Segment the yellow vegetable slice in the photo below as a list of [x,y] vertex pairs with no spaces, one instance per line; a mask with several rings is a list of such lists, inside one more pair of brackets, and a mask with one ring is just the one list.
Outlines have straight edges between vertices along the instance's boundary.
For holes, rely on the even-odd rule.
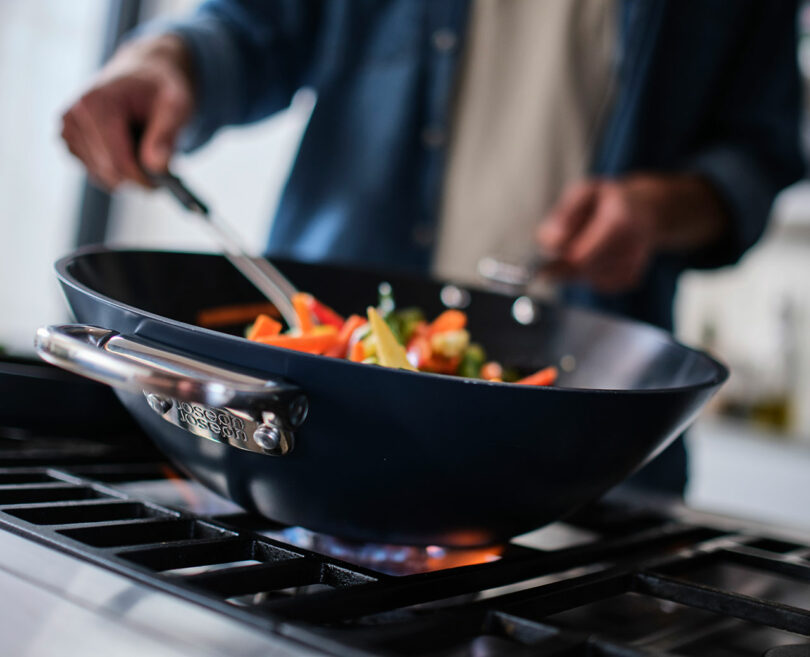
[[380,365],[388,367],[417,371],[415,367],[407,360],[406,351],[404,347],[400,345],[390,328],[374,307],[369,307],[367,311],[368,318],[371,329],[376,339],[377,355]]

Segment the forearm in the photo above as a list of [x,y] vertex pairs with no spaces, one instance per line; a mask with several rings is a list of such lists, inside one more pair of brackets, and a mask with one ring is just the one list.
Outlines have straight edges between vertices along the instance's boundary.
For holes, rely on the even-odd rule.
[[99,79],[103,80],[112,75],[116,74],[123,68],[130,68],[134,64],[142,65],[145,61],[153,61],[162,65],[169,66],[183,75],[192,89],[194,85],[195,79],[190,53],[183,40],[174,34],[160,34],[155,36],[143,36],[124,42],[118,49],[114,55],[100,72]]

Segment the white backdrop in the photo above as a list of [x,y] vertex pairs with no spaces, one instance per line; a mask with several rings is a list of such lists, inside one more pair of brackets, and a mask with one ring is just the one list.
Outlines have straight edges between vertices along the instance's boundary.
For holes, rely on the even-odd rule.
[[106,5],[96,0],[38,0],[34,2],[0,0],[0,135],[0,344],[16,351],[29,351],[35,326],[64,318],[63,304],[52,273],[53,260],[67,250],[74,236],[76,211],[80,193],[81,171],[59,142],[59,116],[68,101],[95,66],[100,53]]
[[[109,4],[98,0],[38,0],[31,2],[0,0],[0,245],[0,346],[14,353],[29,353],[36,326],[67,320],[66,309],[52,271],[53,261],[73,248],[83,176],[82,169],[63,146],[60,137],[60,114],[80,92],[98,65]],[[301,93],[290,110],[260,124],[225,131],[193,156],[178,158],[177,169],[199,193],[232,222],[257,251],[262,250],[274,210],[312,104],[312,94]],[[115,196],[110,226],[110,242],[118,245],[200,250],[214,248],[194,223],[187,220],[175,204],[162,194],[126,188]],[[196,3],[190,0],[163,0],[146,4],[164,14],[185,11]]]

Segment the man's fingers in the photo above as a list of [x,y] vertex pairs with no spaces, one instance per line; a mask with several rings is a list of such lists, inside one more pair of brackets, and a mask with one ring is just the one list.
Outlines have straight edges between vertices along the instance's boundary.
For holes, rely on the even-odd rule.
[[88,167],[92,173],[106,185],[112,189],[123,181],[124,175],[116,167],[111,150],[99,126],[100,118],[110,109],[105,107],[103,102],[93,96],[90,94],[86,95],[73,106],[70,111],[83,135],[92,165]]
[[113,189],[121,182],[121,178],[110,164],[108,159],[100,157],[97,149],[88,137],[90,133],[86,128],[73,106],[63,117],[63,127],[62,134],[71,152],[82,161],[93,179],[108,189]]
[[597,181],[584,181],[570,186],[564,191],[559,200],[546,217],[537,232],[537,239],[541,247],[550,252],[555,253],[565,250],[570,243],[585,224],[589,215],[595,207],[601,182]]
[[87,148],[83,136],[76,126],[74,119],[67,114],[63,116],[61,136],[67,146],[69,151],[87,167],[89,163],[89,159],[87,153]]
[[179,132],[188,119],[190,111],[190,105],[184,91],[173,87],[167,87],[161,91],[156,98],[152,109],[151,116],[145,128],[139,151],[141,163],[147,170],[159,172],[167,170],[177,136]]
[[116,168],[122,176],[145,186],[151,186],[137,160],[136,146],[129,120],[122,114],[113,114],[102,124],[101,129],[105,139],[110,148],[111,155]]
[[645,233],[645,226],[633,212],[622,194],[608,192],[601,197],[600,202],[591,219],[568,249],[566,260],[577,276],[584,278],[602,291],[615,291],[632,286],[640,279],[652,251],[652,243],[649,235]]
[[600,209],[595,213],[593,218],[582,230],[568,249],[566,260],[574,268],[581,271],[600,266],[600,262],[606,260],[614,260],[620,257],[624,240],[630,238],[626,233],[624,224],[625,220],[622,216]]
[[109,112],[94,114],[94,127],[90,129],[90,137],[95,135],[103,147],[104,151],[116,174],[120,180],[128,179],[149,187],[148,181],[136,159],[134,140],[130,126],[131,118],[122,108],[111,108]]

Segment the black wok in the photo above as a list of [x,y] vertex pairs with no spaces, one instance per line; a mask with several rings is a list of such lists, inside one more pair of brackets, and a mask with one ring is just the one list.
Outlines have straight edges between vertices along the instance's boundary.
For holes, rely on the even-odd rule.
[[[201,308],[260,300],[257,292],[221,256],[94,249],[68,256],[55,265],[76,320],[105,330],[62,329],[38,334],[39,350],[47,359],[120,387],[118,396],[163,451],[182,469],[235,502],[276,520],[351,539],[380,542],[466,546],[493,543],[553,521],[593,499],[630,474],[678,436],[727,377],[726,368],[708,356],[676,343],[669,334],[650,326],[578,309],[539,304],[518,313],[525,325],[513,319],[513,298],[470,290],[468,312],[470,333],[497,360],[531,370],[564,360],[572,371],[563,371],[555,388],[538,388],[392,370],[269,347],[194,325]],[[419,305],[430,316],[442,310],[442,283],[344,268],[279,261],[277,266],[297,285],[343,313],[360,312],[375,303],[379,281],[390,281],[399,306]]]

